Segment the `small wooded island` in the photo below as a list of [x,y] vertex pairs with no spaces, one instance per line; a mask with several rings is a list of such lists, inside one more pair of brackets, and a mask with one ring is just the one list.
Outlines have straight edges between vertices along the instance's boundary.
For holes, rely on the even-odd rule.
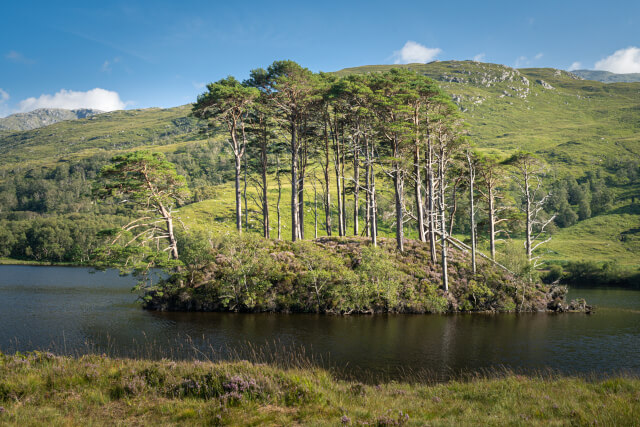
[[[266,69],[253,70],[249,79],[242,83],[231,77],[209,84],[192,109],[218,136],[225,135],[234,161],[235,234],[175,229],[182,221],[173,212],[191,198],[186,180],[160,152],[138,151],[117,156],[101,170],[93,195],[128,211],[129,221],[118,228],[102,231],[106,244],[94,252],[97,265],[144,273],[152,267],[164,269],[169,278],[153,286],[141,286],[144,307],[151,310],[354,313],[417,313],[591,310],[584,301],[564,302],[565,287],[543,285],[536,270],[540,256],[533,252],[551,239],[546,228],[557,216],[547,204],[551,193],[543,184],[547,165],[533,154],[519,151],[503,159],[477,151],[468,137],[458,108],[432,79],[408,70],[340,76],[312,72],[291,61],[276,61]],[[248,223],[248,197],[260,207],[262,236],[241,234]],[[522,243],[510,242],[505,258],[509,267],[497,262],[496,242],[502,236],[517,235]],[[478,218],[483,220],[489,256],[478,251]],[[314,240],[304,240],[309,214],[313,213]],[[286,225],[280,203],[288,195],[291,201]],[[277,188],[277,227],[272,227],[273,194]],[[291,241],[282,240],[282,228],[290,229]],[[453,236],[469,235],[467,244]],[[248,184],[256,190],[247,197]],[[380,237],[381,232],[396,239]],[[313,204],[308,198],[313,188]]]
[[414,240],[406,240],[403,252],[398,252],[392,239],[381,238],[377,247],[371,246],[366,238],[323,237],[313,241],[274,241],[251,236],[241,237],[228,236],[217,240],[215,248],[202,255],[203,264],[182,273],[177,273],[158,287],[148,290],[142,299],[144,308],[154,310],[191,311],[288,312],[316,312],[334,314],[483,312],[527,311],[581,311],[590,310],[583,300],[567,303],[564,299],[567,287],[546,285],[517,277],[490,262],[481,260],[477,272],[473,274],[469,254],[455,249],[450,249],[449,277],[452,282],[447,293],[440,286],[442,276],[439,265],[432,265],[429,260],[428,245]]

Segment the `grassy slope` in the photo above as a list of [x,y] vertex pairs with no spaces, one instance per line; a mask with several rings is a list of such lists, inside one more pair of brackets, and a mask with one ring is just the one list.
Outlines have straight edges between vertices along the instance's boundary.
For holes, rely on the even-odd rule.
[[[402,66],[436,79],[446,91],[450,93],[463,110],[472,139],[480,149],[504,155],[520,149],[538,153],[549,162],[558,176],[569,174],[579,177],[595,166],[604,164],[605,159],[640,158],[640,83],[622,83],[608,84],[577,79],[567,72],[550,69],[525,69],[515,70],[501,65],[478,63],[470,61],[446,61],[427,64],[410,64]],[[637,206],[631,206],[630,196],[640,196],[640,188],[630,186],[618,190],[619,202],[610,212],[561,230],[550,243],[549,259],[577,260],[587,258],[597,261],[616,261],[628,267],[640,266],[637,239],[620,240],[622,235],[640,226],[640,218]],[[342,70],[340,74],[385,71],[398,65],[360,67]],[[555,89],[545,89],[539,80],[550,84]],[[529,93],[523,97],[528,87]]]
[[173,143],[201,138],[197,132],[200,127],[196,119],[189,117],[190,105],[166,109],[151,108],[153,109],[117,111],[84,119],[60,122],[50,126],[29,131],[8,133],[4,136],[0,135],[0,148],[3,154],[0,158],[0,170],[18,167],[44,166],[52,164],[60,159],[69,160],[92,156],[98,154],[131,149],[140,146],[160,146]]
[[79,359],[40,354],[33,354],[25,357],[0,355],[0,425],[185,425],[360,425],[364,423],[376,425],[566,425],[634,425],[640,417],[640,380],[632,378],[614,378],[598,381],[546,375],[527,377],[511,374],[431,385],[398,383],[394,382],[373,386],[338,380],[325,371],[312,368],[280,369],[266,365],[254,365],[246,362],[216,363],[126,360],[87,355]]
[[[505,155],[519,148],[539,153],[551,164],[558,175],[571,174],[581,177],[585,171],[603,163],[605,158],[640,157],[640,83],[622,83],[610,84],[576,79],[568,73],[550,69],[529,69],[515,70],[501,65],[452,61],[427,64],[411,64],[403,66],[434,78],[452,95],[463,110],[472,137],[480,149]],[[103,153],[109,154],[138,147],[173,152],[189,141],[200,139],[195,122],[188,117],[189,105],[165,110],[155,109],[113,112],[88,119],[60,123],[37,130],[0,135],[0,172],[20,168],[52,165],[61,160],[71,160]],[[562,230],[555,236],[549,247],[554,253],[547,255],[553,259],[580,259],[587,256],[596,261],[616,260],[627,266],[638,266],[638,243],[633,239],[620,240],[624,233],[638,227],[639,218],[637,208],[630,206],[630,196],[640,194],[639,187],[619,188],[619,202],[612,211]],[[217,187],[217,197],[185,207],[181,211],[186,223],[192,228],[227,230],[233,229],[233,205],[232,182]],[[283,177],[284,191],[282,199],[283,237],[289,236],[287,178]],[[312,191],[310,187],[307,194],[306,236],[313,235]],[[341,70],[338,74],[357,72],[383,71],[398,66],[384,65]],[[275,202],[277,195],[273,184],[270,198],[273,233],[275,237]],[[255,231],[261,230],[255,214],[250,217],[250,224]],[[550,84],[555,89],[545,89],[537,80]]]

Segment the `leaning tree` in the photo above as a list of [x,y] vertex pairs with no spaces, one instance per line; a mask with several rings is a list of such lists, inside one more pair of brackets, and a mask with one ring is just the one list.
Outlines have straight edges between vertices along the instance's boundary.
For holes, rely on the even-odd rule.
[[126,257],[118,261],[125,268],[133,262],[132,255],[137,253],[126,248],[144,248],[161,253],[168,253],[171,259],[178,260],[178,244],[174,228],[174,208],[188,200],[190,194],[184,177],[177,174],[174,165],[167,161],[162,153],[154,153],[147,151],[137,151],[135,152],[116,156],[101,170],[99,178],[94,188],[94,195],[103,200],[108,199],[129,208],[134,219],[121,227],[108,233],[112,236],[104,253],[112,260],[117,259],[116,252]]

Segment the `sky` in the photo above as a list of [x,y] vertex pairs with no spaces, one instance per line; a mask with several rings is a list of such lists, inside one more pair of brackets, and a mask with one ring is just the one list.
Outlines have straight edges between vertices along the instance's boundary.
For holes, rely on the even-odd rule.
[[171,107],[193,102],[207,83],[232,75],[243,81],[253,68],[265,68],[275,60],[291,59],[314,71],[332,71],[361,65],[424,62],[435,60],[473,60],[502,64],[518,68],[549,67],[564,69],[601,69],[619,73],[640,72],[640,1],[570,1],[502,2],[459,0],[455,2],[431,1],[280,1],[263,2],[247,0],[240,2],[196,1],[37,1],[2,1],[0,8],[0,117],[44,107],[73,108],[95,108],[107,111],[126,108]]

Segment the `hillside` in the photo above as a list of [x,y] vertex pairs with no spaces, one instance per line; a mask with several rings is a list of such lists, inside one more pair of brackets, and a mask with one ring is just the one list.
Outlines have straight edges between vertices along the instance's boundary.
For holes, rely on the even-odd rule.
[[640,82],[640,73],[636,73],[618,74],[606,71],[590,70],[573,70],[572,73],[586,80],[593,80],[606,83],[631,82]]
[[166,109],[153,108],[138,110],[127,110],[105,113],[77,120],[65,121],[37,129],[0,135],[0,149],[4,153],[0,160],[0,169],[18,165],[23,166],[27,163],[38,164],[48,164],[64,158],[82,158],[102,153],[149,145],[162,145],[199,138],[199,132],[202,127],[195,118],[189,117],[190,105]]
[[77,109],[71,110],[56,108],[44,108],[35,110],[30,112],[13,114],[5,118],[0,118],[0,130],[17,131],[30,130],[50,125],[62,121],[80,119],[103,113],[103,111],[92,109]]
[[[424,64],[362,66],[338,71],[337,75],[383,71],[396,67],[404,67],[433,78],[451,95],[468,123],[471,140],[483,151],[507,155],[519,149],[532,151],[543,157],[551,166],[550,182],[570,175],[582,184],[590,174],[605,182],[614,195],[612,203],[595,216],[557,231],[544,258],[560,261],[590,259],[597,261],[616,261],[625,266],[638,266],[640,182],[637,178],[637,166],[640,160],[640,83],[610,83],[582,80],[572,73],[551,69],[515,69],[501,65],[462,61],[447,61]],[[63,179],[51,172],[63,166],[70,171],[79,161],[91,163],[89,176],[93,176],[107,158],[117,152],[138,147],[163,151],[178,168],[178,172],[187,175],[196,202],[182,208],[180,212],[189,227],[205,230],[228,230],[232,228],[233,208],[231,158],[222,134],[204,143],[201,133],[204,125],[189,115],[192,108],[188,105],[174,108],[118,111],[77,120],[61,122],[35,130],[12,132],[0,131],[0,199],[4,185],[12,191],[7,179],[27,175],[43,180]],[[69,202],[62,209],[45,202],[48,192],[35,185],[30,194],[44,214],[50,215],[55,213],[94,212],[96,208],[89,202],[87,185],[79,194],[86,202],[81,209]],[[12,216],[26,222],[32,208],[9,194],[9,202],[0,212],[0,222],[13,203],[21,213]],[[255,194],[252,184],[249,188],[250,230],[258,231],[257,210],[251,198]],[[313,234],[313,200],[307,200],[306,233]],[[274,219],[276,193],[274,179],[271,175],[270,203]],[[388,235],[391,222],[380,221],[381,235]],[[70,188],[82,187],[84,178],[80,176]],[[288,183],[283,181],[283,201],[287,201]],[[286,213],[283,217],[283,231],[288,227]],[[64,186],[53,183],[59,193]]]

